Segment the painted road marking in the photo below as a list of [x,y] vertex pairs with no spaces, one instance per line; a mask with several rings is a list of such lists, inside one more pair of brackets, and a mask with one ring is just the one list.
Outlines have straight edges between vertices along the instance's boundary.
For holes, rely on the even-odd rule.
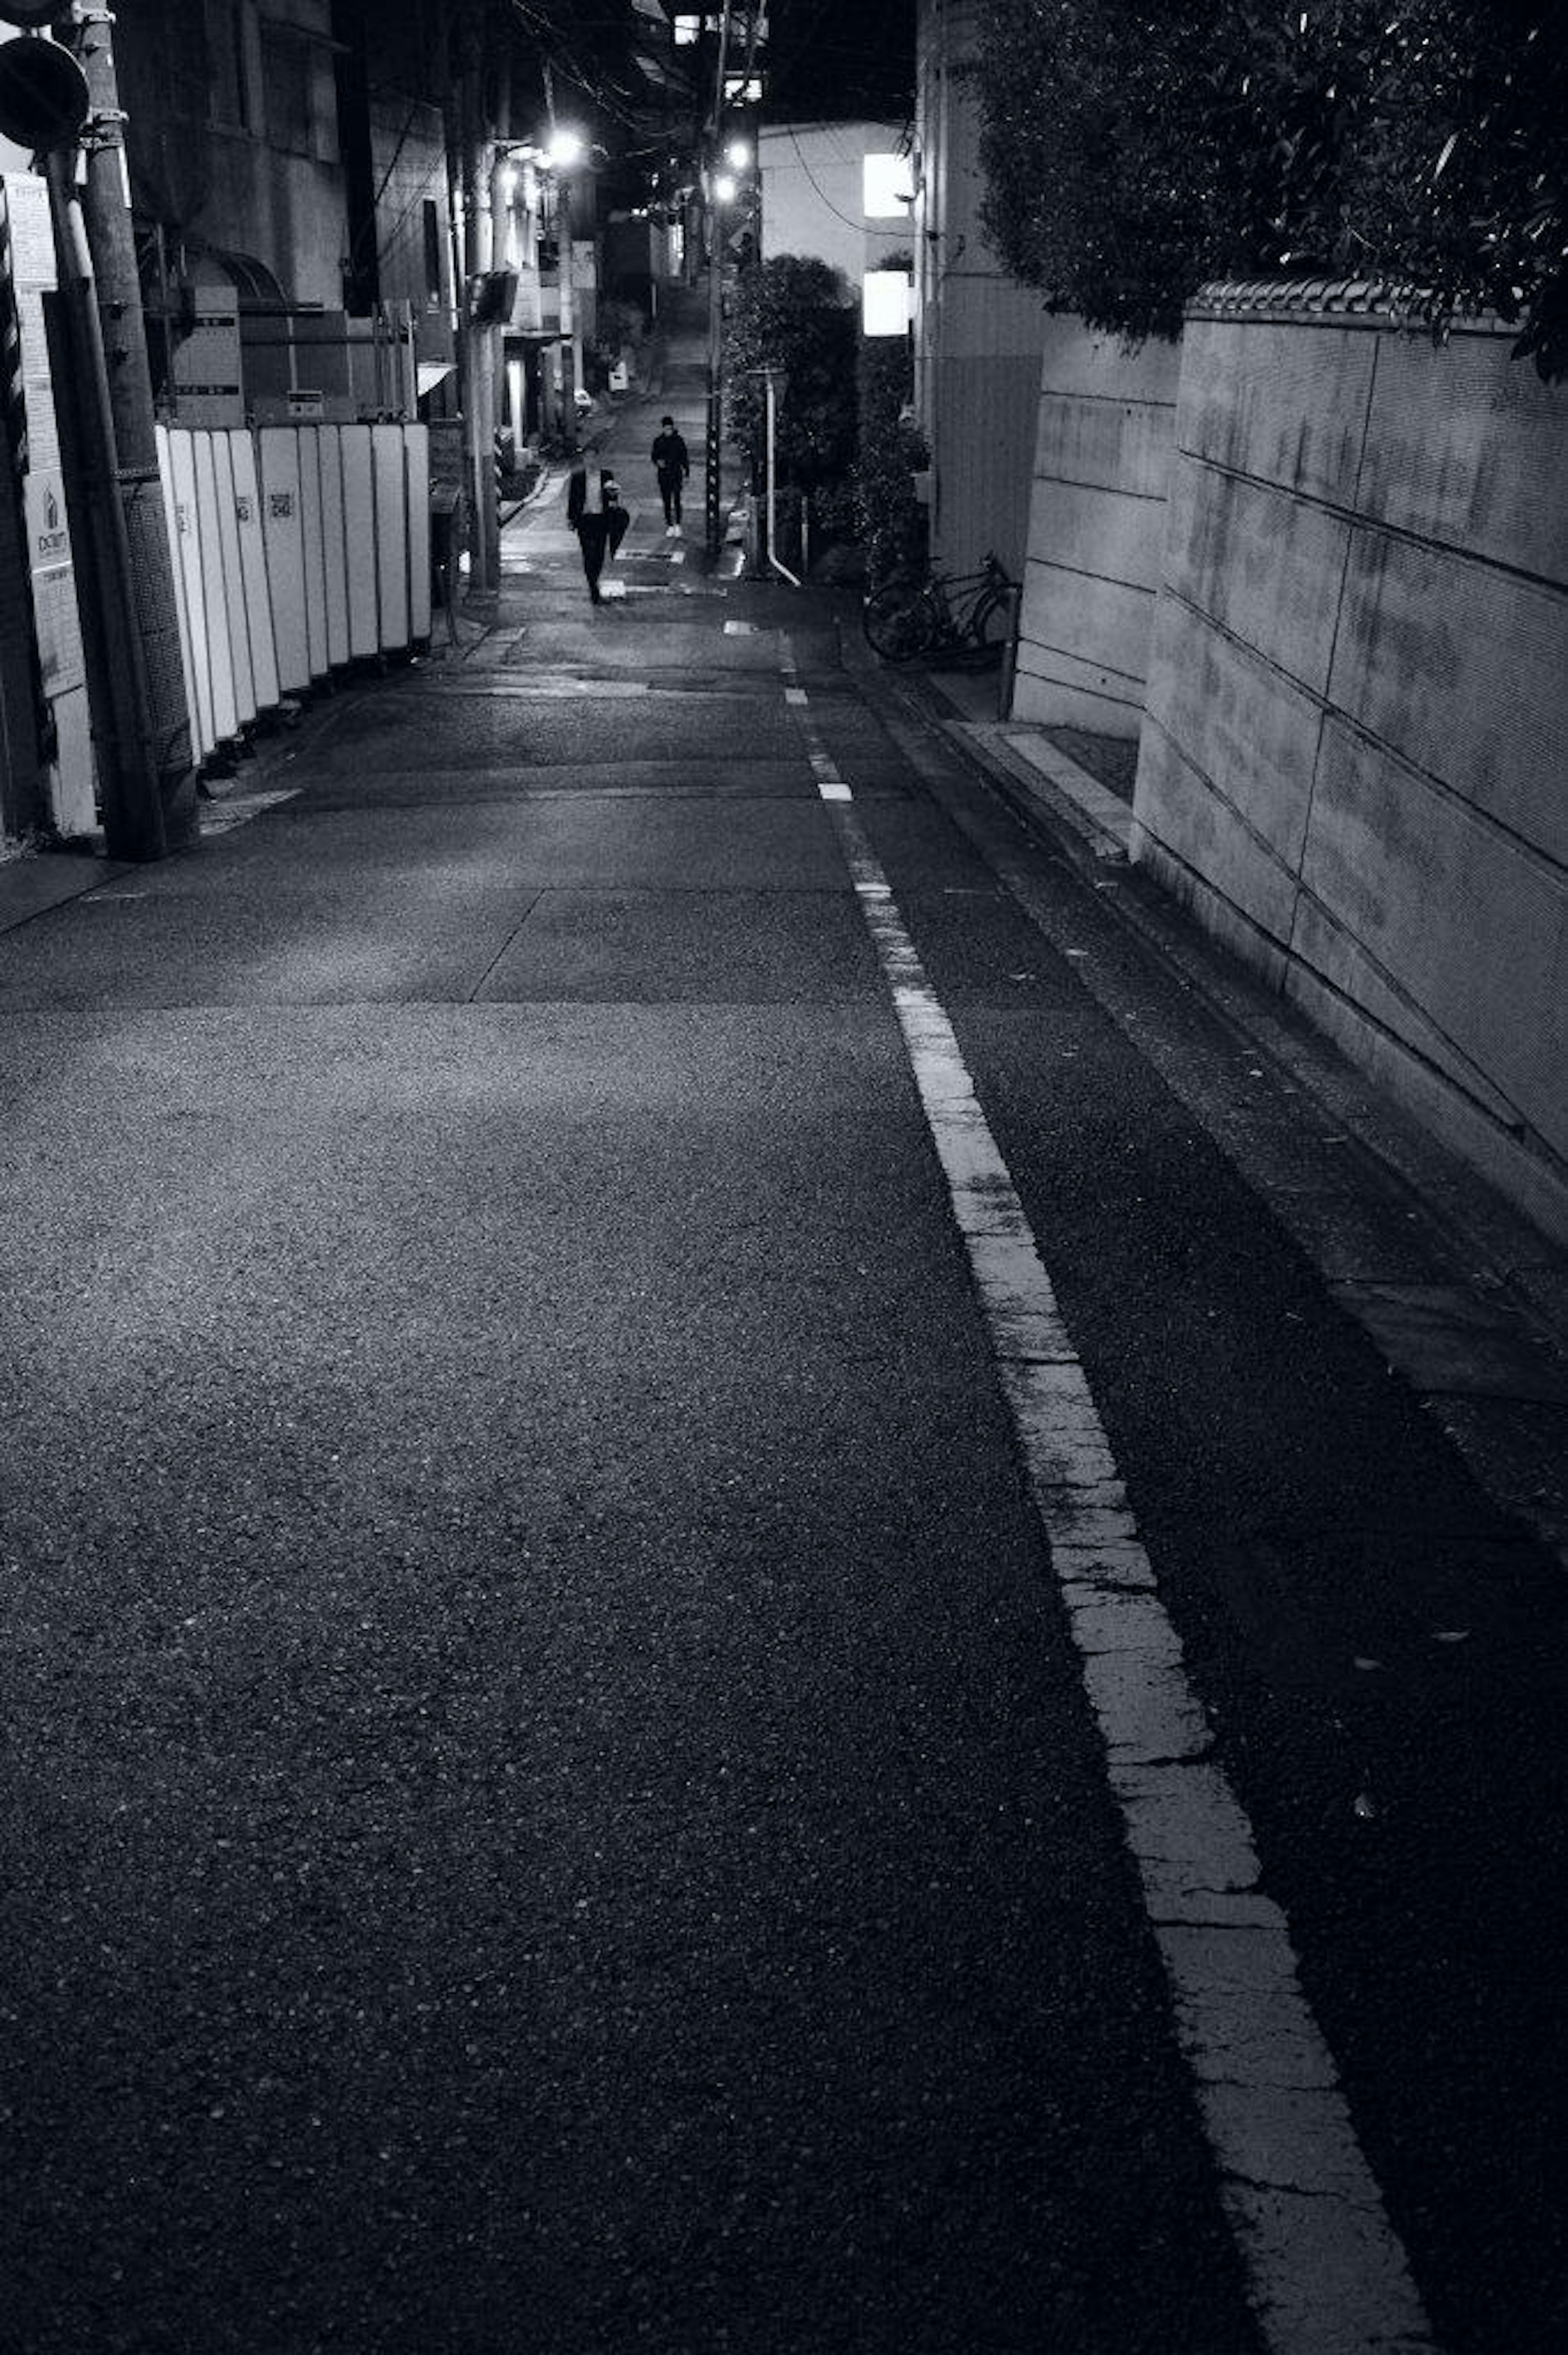
[[1184,1667],[1180,1639],[1162,1603],[1100,1417],[1015,1187],[984,1115],[953,1029],[928,980],[846,786],[832,765],[788,650],[780,667],[901,1027],[915,1082],[969,1257],[1089,1698],[1106,1748],[1109,1775],[1173,1997],[1176,2028],[1219,2171],[1222,2200],[1243,2258],[1260,2328],[1275,2355],[1430,2355],[1435,2342],[1406,2260],[1355,2133],[1332,2058],[1306,1999],[1285,1915],[1261,1888],[1255,1835],[1213,1753],[1213,1731]]

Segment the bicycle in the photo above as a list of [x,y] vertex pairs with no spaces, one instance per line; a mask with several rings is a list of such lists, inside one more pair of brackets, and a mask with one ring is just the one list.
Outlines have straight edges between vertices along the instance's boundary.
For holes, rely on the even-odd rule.
[[901,575],[884,584],[866,600],[863,611],[863,629],[872,649],[888,662],[904,663],[924,655],[945,653],[977,669],[999,663],[1011,633],[1017,586],[990,550],[976,572],[954,575]]

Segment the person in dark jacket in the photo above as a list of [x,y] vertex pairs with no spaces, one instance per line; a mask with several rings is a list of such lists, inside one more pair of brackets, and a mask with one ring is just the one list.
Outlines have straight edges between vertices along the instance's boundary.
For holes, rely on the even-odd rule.
[[567,509],[567,524],[577,532],[584,571],[592,602],[603,602],[599,581],[607,555],[614,558],[630,521],[610,468],[589,464],[589,453],[579,448],[569,477]]
[[682,487],[690,472],[687,446],[670,415],[662,419],[662,431],[652,444],[652,456],[656,471],[664,513],[667,537],[680,534],[682,517]]

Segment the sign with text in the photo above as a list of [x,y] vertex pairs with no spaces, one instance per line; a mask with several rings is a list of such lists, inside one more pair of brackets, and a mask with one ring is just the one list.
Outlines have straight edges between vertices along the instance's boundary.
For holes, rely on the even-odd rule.
[[0,175],[0,197],[8,233],[19,349],[21,407],[25,421],[25,465],[20,486],[38,666],[42,687],[55,721],[56,750],[49,774],[51,814],[62,836],[89,832],[96,823],[83,653],[72,550],[43,304],[56,285],[55,249],[46,184],[29,172]]

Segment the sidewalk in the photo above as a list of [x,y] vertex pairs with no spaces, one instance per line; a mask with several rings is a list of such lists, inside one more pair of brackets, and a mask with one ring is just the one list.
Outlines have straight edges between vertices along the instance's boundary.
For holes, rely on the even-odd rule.
[[[1245,1122],[1230,1122],[1224,1145],[1327,1282],[1342,1308],[1370,1333],[1492,1491],[1568,1561],[1568,1260],[1466,1164],[1436,1145],[1249,968],[1217,945],[1127,860],[1131,806],[1053,740],[1065,732],[994,719],[995,674],[879,666],[865,649],[851,617],[843,622],[845,656],[857,679],[943,738],[1045,849],[1070,858],[1167,970],[1172,989],[1195,992],[1233,1034],[1245,1059],[1279,1072],[1286,1086],[1317,1107],[1343,1140],[1345,1185],[1324,1196],[1304,1184],[1295,1162],[1293,1135],[1249,1135]],[[1163,1062],[1167,1082],[1182,1090],[1180,1060]],[[1140,1044],[1159,1060],[1158,1044],[1144,1031]]]

